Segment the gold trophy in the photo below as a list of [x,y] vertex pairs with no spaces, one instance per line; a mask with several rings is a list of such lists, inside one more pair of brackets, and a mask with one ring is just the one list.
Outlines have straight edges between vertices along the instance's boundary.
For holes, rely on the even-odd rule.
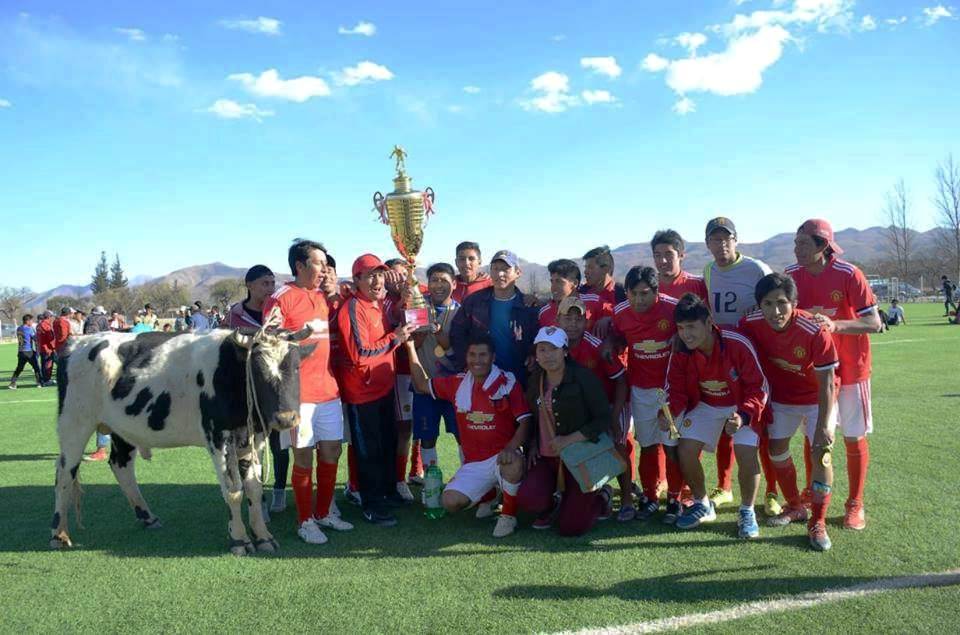
[[390,155],[396,162],[396,175],[393,180],[395,190],[385,196],[379,191],[374,194],[373,202],[382,222],[390,227],[392,239],[400,254],[408,262],[408,274],[407,283],[410,289],[411,298],[405,311],[405,323],[417,325],[418,330],[428,330],[431,322],[429,310],[415,275],[416,258],[422,246],[425,222],[430,215],[434,213],[433,205],[435,196],[432,188],[428,187],[422,192],[411,189],[411,178],[406,174],[405,167],[406,152],[400,145],[395,145]]

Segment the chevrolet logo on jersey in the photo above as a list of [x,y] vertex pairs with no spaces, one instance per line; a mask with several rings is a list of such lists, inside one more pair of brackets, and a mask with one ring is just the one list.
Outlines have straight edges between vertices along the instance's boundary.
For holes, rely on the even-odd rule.
[[798,374],[802,374],[802,367],[797,364],[793,364],[783,359],[779,358],[770,358],[771,362],[782,370],[793,373]]
[[465,418],[472,423],[478,424],[487,423],[493,421],[495,415],[476,411],[472,411],[467,414]]
[[709,380],[699,382],[700,387],[703,392],[709,395],[718,397],[727,395],[728,389],[728,385],[726,381]]
[[633,344],[634,351],[646,354],[651,354],[659,352],[667,348],[669,343],[665,341],[648,340],[650,339]]

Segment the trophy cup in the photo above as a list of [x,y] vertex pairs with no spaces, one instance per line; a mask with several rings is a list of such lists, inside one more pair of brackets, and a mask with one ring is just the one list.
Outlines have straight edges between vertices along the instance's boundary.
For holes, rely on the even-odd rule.
[[390,155],[396,162],[396,175],[393,180],[395,190],[385,196],[379,191],[374,194],[373,201],[382,223],[390,227],[392,239],[399,253],[408,262],[408,272],[407,283],[410,289],[411,298],[405,310],[405,321],[418,327],[418,331],[429,330],[431,321],[428,307],[415,276],[416,258],[421,248],[424,235],[424,225],[428,217],[433,213],[434,191],[429,186],[422,192],[411,189],[411,179],[405,172],[405,159],[407,154],[401,146],[395,145]]

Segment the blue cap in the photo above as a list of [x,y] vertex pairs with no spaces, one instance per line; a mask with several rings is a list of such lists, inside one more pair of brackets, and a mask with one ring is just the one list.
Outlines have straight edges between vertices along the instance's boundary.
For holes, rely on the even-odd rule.
[[520,263],[518,256],[514,252],[507,250],[500,250],[495,253],[491,259],[491,264],[497,260],[501,260],[513,268],[518,268]]

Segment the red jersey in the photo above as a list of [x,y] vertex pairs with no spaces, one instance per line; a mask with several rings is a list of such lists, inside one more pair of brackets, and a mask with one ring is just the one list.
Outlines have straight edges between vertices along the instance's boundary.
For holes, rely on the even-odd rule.
[[69,318],[65,316],[60,316],[54,320],[53,324],[54,340],[54,347],[58,352],[64,344],[65,344],[71,333],[71,322]]
[[619,358],[614,357],[612,362],[607,362],[601,353],[602,341],[588,332],[584,334],[580,342],[569,350],[570,357],[579,364],[591,370],[602,381],[608,400],[612,403],[615,395],[616,381],[627,372]]
[[578,290],[582,297],[584,294],[598,296],[602,309],[602,313],[601,317],[612,316],[615,308],[618,304],[626,300],[626,293],[621,284],[616,284],[612,278],[600,289],[595,289],[585,284],[581,285]]
[[760,310],[748,314],[741,319],[739,328],[753,343],[761,362],[762,369],[770,384],[772,401],[788,405],[817,405],[819,382],[815,372],[836,368],[839,364],[837,351],[832,338],[828,332],[812,319],[812,315],[798,309],[785,331],[775,331],[763,316]]
[[[474,381],[471,396],[471,410],[462,412],[458,407],[456,412],[457,428],[465,462],[474,462],[486,460],[502,451],[513,438],[519,421],[531,414],[519,382],[515,382],[506,397],[494,400],[489,395],[497,389],[496,381],[489,391],[483,389],[483,382]],[[462,373],[455,376],[445,377],[436,377],[430,380],[431,395],[436,399],[441,399],[456,404],[456,394],[466,375]]]
[[489,275],[482,273],[472,282],[464,282],[458,274],[456,278],[456,287],[452,292],[451,297],[459,303],[463,302],[464,298],[480,290],[491,287],[493,283]]
[[770,390],[754,347],[746,337],[731,329],[714,327],[714,346],[709,356],[698,349],[693,351],[677,350],[671,354],[666,389],[670,410],[674,417],[693,409],[701,402],[714,407],[734,407],[758,433],[762,428],[761,418]]
[[330,348],[330,330],[327,300],[321,292],[315,289],[308,290],[297,286],[291,282],[284,285],[268,298],[263,307],[263,315],[269,315],[274,307],[278,307],[283,318],[281,328],[297,331],[309,324],[313,329],[313,334],[308,338],[300,342],[301,359],[300,374],[300,398],[302,403],[321,403],[336,399],[339,395],[337,383],[331,371]]
[[671,340],[677,331],[674,319],[674,311],[678,300],[660,293],[652,307],[644,313],[636,312],[626,300],[615,307],[613,319],[613,329],[626,340],[628,353],[627,370],[629,385],[643,389],[660,388],[664,386],[671,350]]
[[658,288],[659,293],[672,297],[678,300],[687,293],[692,293],[702,299],[709,305],[707,288],[702,276],[690,274],[682,270],[675,280],[671,283],[660,282]]
[[[785,271],[796,283],[798,295],[798,307],[814,314],[821,313],[834,320],[853,320],[871,313],[877,305],[877,300],[862,272],[852,264],[832,257],[822,272],[816,275],[811,274],[806,268],[796,264],[788,266]],[[871,354],[869,334],[832,334],[838,353],[840,363],[839,372],[841,384],[845,385],[857,383],[870,378],[871,370]]]
[[[583,293],[585,294],[578,294],[579,299],[584,303],[586,310],[586,330],[591,331],[597,319],[603,316],[604,313],[602,304],[599,297],[595,294]],[[552,300],[540,308],[538,316],[538,323],[540,327],[553,326],[558,326],[557,320],[559,304],[556,300]]]
[[340,337],[340,378],[344,400],[351,404],[361,404],[371,402],[386,396],[395,386],[394,351],[398,341],[386,324],[384,314],[379,305],[359,295],[354,295],[345,302],[337,312],[337,326]]
[[52,319],[44,319],[39,322],[36,328],[37,346],[40,353],[48,355],[55,351],[55,336],[52,321]]

